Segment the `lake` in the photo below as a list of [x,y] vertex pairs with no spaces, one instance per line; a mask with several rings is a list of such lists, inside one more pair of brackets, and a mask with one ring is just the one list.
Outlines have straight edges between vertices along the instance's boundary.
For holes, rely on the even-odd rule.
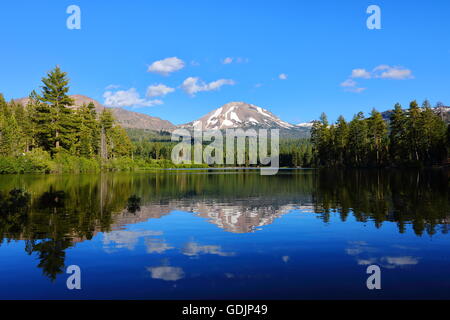
[[[191,170],[85,175],[5,175],[0,177],[0,299],[394,299],[437,298],[450,299],[450,214],[449,171],[437,169],[422,171],[352,170],[281,170],[277,176],[261,176],[257,170]],[[76,264],[81,270],[81,290],[68,290],[66,268]],[[368,265],[378,265],[381,270],[381,290],[367,290]]]

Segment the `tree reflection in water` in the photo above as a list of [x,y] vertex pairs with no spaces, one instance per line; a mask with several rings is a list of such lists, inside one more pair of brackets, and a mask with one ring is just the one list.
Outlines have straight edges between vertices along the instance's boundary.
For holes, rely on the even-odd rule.
[[43,274],[52,280],[64,271],[66,249],[74,246],[79,242],[92,239],[97,232],[108,232],[122,225],[160,217],[174,210],[193,212],[229,232],[256,232],[260,228],[271,223],[278,217],[295,209],[313,212],[326,223],[330,223],[330,216],[335,213],[345,222],[351,214],[357,221],[364,223],[370,222],[380,229],[385,221],[395,222],[402,234],[410,224],[417,235],[441,233],[448,233],[450,207],[449,203],[448,172],[444,170],[411,171],[361,170],[303,170],[299,171],[283,171],[277,176],[269,177],[253,172],[243,172],[231,174],[177,172],[144,174],[115,174],[88,176],[16,176],[0,179],[0,243],[16,240],[25,240],[27,254],[37,254]]

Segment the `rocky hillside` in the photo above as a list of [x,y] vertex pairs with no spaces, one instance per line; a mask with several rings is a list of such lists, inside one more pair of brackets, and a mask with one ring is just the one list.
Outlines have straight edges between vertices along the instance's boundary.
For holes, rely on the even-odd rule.
[[[159,131],[171,131],[176,127],[171,122],[155,117],[144,114],[131,111],[121,108],[107,108],[112,111],[116,119],[120,124],[123,127],[127,129],[143,129]],[[70,108],[76,108],[85,104],[89,104],[91,101],[95,106],[97,113],[102,112],[106,107],[97,101],[89,97],[81,95],[71,95],[70,97],[75,101],[74,105]],[[14,100],[25,105],[28,103],[28,98],[23,98],[19,99]]]

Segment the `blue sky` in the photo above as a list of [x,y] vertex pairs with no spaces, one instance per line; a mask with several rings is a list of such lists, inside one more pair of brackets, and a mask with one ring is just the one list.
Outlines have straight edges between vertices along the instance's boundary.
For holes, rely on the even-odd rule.
[[[167,119],[177,124],[189,122],[230,101],[245,101],[268,109],[286,121],[297,123],[317,119],[323,110],[333,121],[341,114],[350,119],[358,111],[369,112],[374,107],[380,110],[391,108],[397,101],[406,106],[411,99],[423,100],[427,97],[434,105],[438,100],[450,105],[450,0],[418,1],[338,1],[266,0],[152,1],[120,1],[42,0],[36,1],[4,0],[0,13],[0,38],[2,42],[0,53],[0,90],[7,99],[27,96],[31,90],[39,87],[41,77],[56,64],[69,73],[72,94],[83,94],[112,105],[131,104],[125,108]],[[66,26],[68,5],[78,5],[81,10],[81,30],[69,30]],[[368,6],[373,4],[381,8],[381,30],[369,30],[366,25]]]

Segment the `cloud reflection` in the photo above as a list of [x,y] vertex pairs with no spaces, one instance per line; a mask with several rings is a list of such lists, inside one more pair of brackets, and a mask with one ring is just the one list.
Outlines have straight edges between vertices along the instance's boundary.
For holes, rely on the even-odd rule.
[[158,267],[148,267],[147,270],[151,273],[151,277],[154,279],[158,279],[168,281],[176,281],[181,279],[184,278],[185,274],[182,268],[177,267],[165,266],[160,266]]
[[415,265],[419,263],[420,258],[411,256],[390,256],[381,256],[376,254],[378,248],[371,247],[365,242],[349,242],[350,247],[345,249],[346,253],[351,256],[354,256],[358,264],[366,266],[374,264],[381,266],[388,269],[394,269],[398,267],[403,267]]
[[232,252],[223,252],[220,246],[214,245],[200,245],[199,243],[193,241],[187,242],[182,250],[182,254],[193,257],[198,256],[202,254],[209,254],[223,256],[232,256],[235,254]]
[[154,238],[147,238],[146,241],[147,253],[156,253],[161,254],[168,250],[175,248],[173,247],[168,245],[165,241],[165,240]]
[[105,249],[115,248],[120,249],[125,248],[129,250],[134,250],[139,238],[153,236],[158,236],[162,235],[162,231],[156,231],[148,230],[136,231],[121,230],[117,231],[113,231],[108,233],[104,233],[103,238],[103,244]]

